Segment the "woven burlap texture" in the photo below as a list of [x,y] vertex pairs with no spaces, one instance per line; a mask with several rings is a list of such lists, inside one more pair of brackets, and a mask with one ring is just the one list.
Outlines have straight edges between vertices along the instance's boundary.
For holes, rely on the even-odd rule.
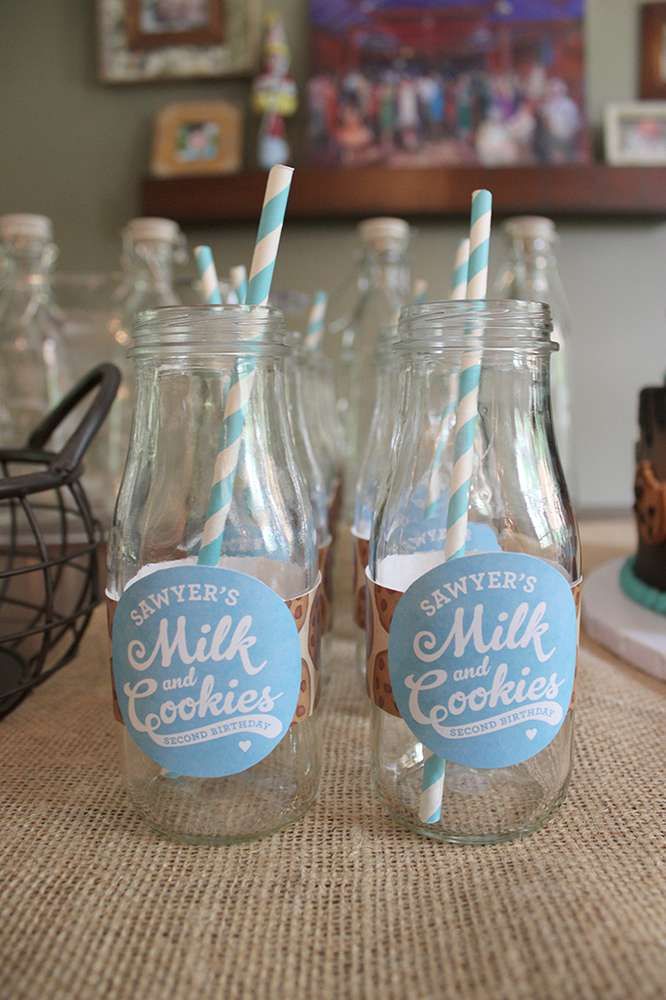
[[663,803],[665,704],[659,685],[588,652],[581,657],[576,764],[568,801],[542,832],[506,847],[464,848],[433,843],[393,828],[369,791],[367,709],[353,673],[352,643],[338,638],[332,660],[334,678],[323,699],[321,717],[326,762],[319,801],[306,818],[288,831],[254,844],[228,848],[181,847],[157,839],[130,810],[120,777],[110,702],[104,615],[99,609],[79,657],[0,724],[0,971],[0,996],[13,1000],[44,998],[293,998],[554,998],[642,998],[662,996],[666,980]]

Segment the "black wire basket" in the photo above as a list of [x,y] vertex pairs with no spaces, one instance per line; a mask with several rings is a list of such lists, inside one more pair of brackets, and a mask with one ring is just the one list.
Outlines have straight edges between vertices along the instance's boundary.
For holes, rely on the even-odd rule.
[[[81,482],[83,455],[107,416],[120,383],[119,371],[111,364],[101,364],[88,373],[31,434],[26,448],[0,449],[0,573],[0,719],[37,686],[66,664],[75,654],[94,608],[101,601],[98,553],[101,532]],[[60,451],[48,450],[49,441],[66,433],[70,412],[95,388],[95,397]]]

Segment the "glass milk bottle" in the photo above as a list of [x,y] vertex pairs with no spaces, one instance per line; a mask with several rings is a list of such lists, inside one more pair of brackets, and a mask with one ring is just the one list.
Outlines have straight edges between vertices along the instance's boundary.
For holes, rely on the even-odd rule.
[[122,279],[114,295],[111,320],[109,324],[112,340],[111,360],[121,369],[123,380],[110,417],[108,430],[109,442],[108,460],[117,492],[127,451],[132,413],[134,406],[134,371],[127,354],[131,341],[131,331],[136,317],[141,311],[165,306],[178,305],[179,299],[173,285],[174,264],[184,255],[184,241],[181,231],[175,222],[165,218],[139,217],[129,221],[122,232]]
[[301,382],[303,411],[316,458],[323,478],[327,499],[329,529],[334,533],[341,503],[342,473],[335,423],[331,416],[330,408],[326,404],[326,382],[329,389],[332,385],[332,375],[330,362],[317,350],[304,349],[300,357],[301,367]]
[[62,317],[53,302],[51,288],[51,272],[57,256],[57,248],[53,242],[51,221],[42,215],[13,214],[0,217],[0,253],[5,269],[0,290],[0,440],[7,445],[23,445],[46,412],[56,404],[63,394],[68,376]]
[[353,525],[351,530],[353,549],[353,619],[358,631],[356,646],[356,658],[360,671],[365,673],[365,634],[366,612],[365,576],[373,517],[375,513],[381,478],[386,475],[390,462],[390,449],[396,420],[399,385],[399,369],[394,349],[398,328],[394,325],[381,329],[376,355],[375,374],[375,402],[366,447],[357,480]]
[[326,664],[333,620],[332,564],[331,533],[329,522],[329,504],[327,488],[317,457],[314,441],[306,414],[304,402],[304,383],[308,377],[305,368],[306,351],[303,346],[301,334],[291,333],[288,338],[290,352],[286,367],[287,409],[292,438],[298,461],[303,474],[311,503],[317,541],[319,567],[322,575],[321,607],[322,627],[322,661]]
[[320,609],[316,535],[306,486],[294,452],[285,401],[285,331],[280,313],[268,307],[227,306],[160,309],[141,313],[134,328],[131,354],[137,374],[137,398],[130,447],[109,543],[107,599],[112,630],[115,712],[121,723],[123,765],[129,796],[136,809],[154,829],[182,842],[228,843],[266,835],[302,817],[316,795],[319,772],[319,749],[315,713],[318,696]]
[[555,439],[571,494],[575,500],[577,487],[572,417],[572,387],[571,342],[572,326],[569,306],[559,272],[555,250],[558,239],[557,231],[551,219],[537,216],[522,216],[507,220],[503,228],[508,244],[508,258],[497,279],[495,290],[497,296],[503,298],[544,302],[550,306],[553,325],[552,338],[559,346],[558,352],[554,355],[551,368],[551,398]]
[[[436,839],[468,843],[493,843],[518,837],[541,827],[565,796],[572,760],[580,557],[577,530],[553,436],[549,392],[549,364],[554,345],[548,307],[538,303],[490,301],[432,303],[403,310],[397,349],[405,367],[397,434],[392,446],[392,461],[379,496],[369,552],[368,690],[372,703],[372,771],[378,795],[397,823]],[[437,462],[436,420],[449,412],[458,375],[463,399],[459,438],[454,427],[456,456],[473,452],[469,505],[452,461]],[[459,540],[458,557],[445,562],[446,530]],[[470,377],[480,362],[477,424],[468,421],[476,413]],[[435,479],[439,505],[423,504]]]
[[358,230],[363,249],[363,256],[356,277],[356,297],[349,315],[332,323],[331,330],[339,335],[338,378],[337,396],[347,450],[346,454],[344,516],[346,523],[350,524],[353,516],[357,472],[366,446],[374,405],[374,360],[380,331],[383,327],[395,324],[401,307],[408,301],[410,293],[410,272],[407,258],[410,230],[407,223],[398,218],[373,218],[361,223]]

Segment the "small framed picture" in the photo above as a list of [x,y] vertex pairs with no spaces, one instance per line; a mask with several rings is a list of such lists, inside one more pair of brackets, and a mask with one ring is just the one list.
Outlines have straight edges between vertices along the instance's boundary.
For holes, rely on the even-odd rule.
[[641,46],[640,69],[640,98],[645,99],[666,99],[666,2],[646,3],[641,8]]
[[604,132],[606,159],[609,164],[621,166],[658,165],[666,165],[666,102],[646,101],[644,102],[624,102],[608,105],[605,110]]
[[214,45],[222,43],[224,39],[223,24],[223,10],[218,0],[127,0],[127,39],[129,48],[135,50],[162,48],[167,46]]
[[99,76],[104,82],[121,84],[179,78],[186,79],[250,75],[257,69],[260,35],[260,0],[97,0],[99,61]]
[[197,101],[172,104],[161,110],[156,120],[151,169],[153,175],[163,177],[185,175],[217,174],[237,172],[241,167],[243,140],[243,122],[241,109],[225,101]]

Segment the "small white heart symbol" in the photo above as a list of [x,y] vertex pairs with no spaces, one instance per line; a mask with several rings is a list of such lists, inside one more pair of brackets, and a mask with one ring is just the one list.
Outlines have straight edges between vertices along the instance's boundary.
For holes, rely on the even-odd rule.
[[534,739],[537,734],[537,730],[535,728],[531,728],[531,729],[526,730],[526,734],[527,738],[531,741]]
[[251,740],[243,740],[239,742],[239,747],[241,751],[245,753],[250,749],[251,745]]

